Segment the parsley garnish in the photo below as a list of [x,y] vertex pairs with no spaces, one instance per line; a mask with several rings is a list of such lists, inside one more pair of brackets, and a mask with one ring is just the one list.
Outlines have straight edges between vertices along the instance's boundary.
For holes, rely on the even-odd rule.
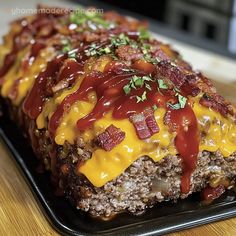
[[109,46],[107,46],[99,48],[99,46],[98,46],[94,43],[92,43],[89,47],[89,48],[85,50],[85,51],[86,56],[93,56],[97,55],[99,56],[104,54],[108,54],[111,53],[111,50]]
[[152,107],[155,112],[158,108],[157,105],[153,105]]
[[149,31],[144,28],[140,28],[139,31],[139,39],[142,40],[149,39],[150,37],[150,33],[148,32]]
[[131,92],[131,88],[129,84],[128,84],[124,86],[123,89],[126,95],[127,95]]
[[76,58],[76,49],[69,51],[68,54],[68,58]]
[[62,41],[61,39],[62,46],[63,44],[62,51],[64,53],[66,53],[70,51],[71,50],[71,46],[69,41],[67,39],[63,39]]
[[187,98],[179,94],[178,95],[178,101],[180,105],[180,108],[184,108],[187,100]]
[[104,28],[109,28],[111,24],[106,21],[102,18],[102,14],[98,12],[94,11],[87,10],[80,8],[78,8],[78,9],[71,13],[70,16],[70,22],[79,25],[81,25],[85,23],[90,21],[91,22],[98,26],[102,26]]
[[178,103],[175,104],[167,103],[168,106],[174,110],[177,110],[185,107],[187,100],[187,98],[178,93],[176,95],[178,98]]
[[157,80],[159,88],[162,89],[168,89],[167,83],[166,85],[163,79],[159,79]]
[[98,51],[99,56],[100,55],[103,54],[107,54],[111,53],[111,50],[109,46],[104,47],[106,48],[100,48]]
[[174,110],[177,110],[181,108],[179,103],[174,104],[170,103],[167,103],[168,106]]
[[131,77],[129,83],[124,86],[123,89],[126,95],[127,95],[132,91],[130,90],[135,89],[143,87],[145,84],[145,88],[147,88],[149,90],[151,90],[151,86],[146,82],[151,81],[153,81],[151,77],[149,76],[141,76],[133,75],[135,76]]
[[62,53],[66,54],[67,52],[68,54],[68,58],[75,58],[76,56],[76,50],[74,49],[72,49],[72,47],[70,43],[67,39],[63,39],[61,42],[63,46],[62,49]]
[[97,49],[97,45],[94,43],[92,43],[89,47],[89,48],[85,50],[85,51],[86,56],[90,57],[88,56],[93,56],[97,54],[98,53]]
[[143,55],[144,53],[144,58],[145,60],[154,64],[157,64],[160,60],[159,58],[155,57],[156,58],[152,57],[152,56],[150,52],[151,46],[149,44],[145,43],[143,44],[142,44],[141,48]]
[[151,91],[152,90],[151,86],[147,83],[145,83],[145,88],[146,88]]
[[117,36],[112,36],[111,39],[111,44],[116,47],[123,45],[127,45],[130,41],[129,37],[127,36],[123,33],[122,33]]
[[145,55],[149,53],[150,51],[150,45],[148,44],[143,44],[141,47],[142,53]]
[[[104,47],[100,47],[94,43],[91,44],[88,49],[85,50],[86,57],[87,56],[95,56],[95,55],[99,56],[105,54],[109,54],[113,52],[114,48],[122,45],[126,45],[133,42],[130,41],[129,37],[128,37],[123,33],[122,33],[117,36],[112,36],[111,39],[111,44],[108,45]],[[115,57],[114,53],[113,56]]]
[[136,96],[137,102],[137,103],[142,102],[146,100],[147,100],[147,95],[146,97],[147,92],[145,91],[144,91],[141,96],[140,98],[140,96]]

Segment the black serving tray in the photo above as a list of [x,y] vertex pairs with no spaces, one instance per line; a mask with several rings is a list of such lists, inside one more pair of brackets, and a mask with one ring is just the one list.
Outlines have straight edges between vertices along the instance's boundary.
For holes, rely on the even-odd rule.
[[37,160],[27,142],[23,137],[21,131],[8,119],[1,117],[0,122],[0,135],[12,154],[12,158],[14,158],[21,170],[37,200],[41,206],[46,217],[54,228],[63,235],[127,235],[161,235],[172,232],[177,231],[204,224],[236,216],[236,193],[229,191],[211,204],[206,206],[201,205],[199,199],[199,194],[195,194],[184,200],[180,200],[176,203],[168,202],[161,203],[151,209],[147,210],[143,215],[135,216],[127,213],[123,213],[108,221],[104,221],[90,217],[87,213],[77,210],[63,197],[58,197],[54,195],[50,181],[49,174],[41,174],[36,172]]

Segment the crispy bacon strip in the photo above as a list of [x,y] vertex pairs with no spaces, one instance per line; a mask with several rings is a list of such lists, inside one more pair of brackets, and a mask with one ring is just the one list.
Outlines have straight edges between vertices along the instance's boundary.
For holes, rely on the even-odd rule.
[[207,94],[204,94],[201,98],[199,102],[202,105],[211,108],[216,111],[220,113],[222,114],[220,115],[226,116],[230,111],[225,101],[224,102],[224,98],[219,95],[215,94],[214,94],[211,96]]
[[99,146],[105,150],[105,151],[109,151],[113,149],[113,148],[124,140],[125,136],[125,132],[124,132],[120,129],[114,126],[115,125],[110,125],[110,126],[106,128],[106,129],[103,133],[99,134],[96,140]]
[[168,80],[166,81],[171,81],[173,85],[179,89],[186,95],[188,95],[195,96],[199,94],[200,90],[198,87],[198,80],[197,82],[198,77],[194,74],[187,74],[177,66],[173,66],[170,62],[166,61],[162,61],[158,63],[158,66],[157,70],[160,77],[161,76]]
[[130,118],[130,119],[134,126],[137,134],[140,139],[145,139],[149,138],[155,133],[159,132],[159,128],[157,123],[156,122],[153,111],[151,108],[147,108],[141,113],[132,115]]
[[154,113],[152,109],[149,107],[150,108],[146,108],[143,113],[145,117],[145,119],[147,126],[149,129],[152,135],[153,134],[158,133],[159,131],[159,127],[155,119]]
[[151,133],[146,123],[145,118],[143,113],[139,113],[141,114],[135,114],[130,117],[130,119],[134,126],[137,134],[140,139],[146,139],[150,137],[151,137]]

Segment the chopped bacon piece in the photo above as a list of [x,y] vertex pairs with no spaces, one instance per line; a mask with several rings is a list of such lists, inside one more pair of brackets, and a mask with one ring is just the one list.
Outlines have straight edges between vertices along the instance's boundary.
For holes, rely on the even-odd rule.
[[197,96],[195,95],[199,94],[200,90],[198,87],[198,78],[196,74],[187,74],[179,68],[166,61],[162,61],[158,63],[158,72],[160,76],[162,76],[173,83],[173,85],[179,89],[186,95]]
[[130,118],[131,121],[135,127],[136,131],[137,134],[140,139],[145,139],[149,138],[155,133],[159,132],[159,128],[157,123],[156,122],[153,112],[151,108],[147,108],[141,113],[132,115]]
[[152,134],[157,133],[159,132],[159,128],[157,122],[156,122],[153,110],[149,107],[150,108],[146,108],[143,113],[144,113],[145,119],[147,126],[151,132]]
[[186,75],[185,78],[186,78],[185,81],[181,87],[181,91],[182,90],[184,94],[193,96],[193,97],[197,96],[200,92],[201,91],[197,84],[197,77],[193,74],[189,74],[191,75]]
[[158,68],[157,68],[160,75],[169,79],[175,86],[179,88],[184,84],[185,80],[185,75],[176,67],[171,65],[169,62],[165,61],[162,61],[157,64],[158,66]]
[[229,114],[230,112],[229,107],[227,105],[224,99],[220,95],[214,94],[212,96],[205,94],[201,98],[199,102],[202,105],[211,108],[216,111],[220,113],[222,114],[220,115],[226,116],[228,112]]
[[125,132],[124,132],[120,129],[114,126],[115,125],[110,125],[110,126],[106,128],[104,132],[98,135],[97,140],[96,140],[99,146],[105,150],[108,151],[112,150],[113,148],[124,140],[125,136]]
[[140,139],[145,139],[151,137],[151,133],[146,123],[144,114],[142,113],[138,114],[135,114],[130,117],[131,122],[132,122],[135,127],[136,131],[137,134]]

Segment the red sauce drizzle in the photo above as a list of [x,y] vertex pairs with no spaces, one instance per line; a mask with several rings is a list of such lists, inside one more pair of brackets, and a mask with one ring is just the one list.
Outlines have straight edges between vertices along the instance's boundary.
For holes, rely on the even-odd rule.
[[188,104],[183,109],[175,110],[169,110],[166,115],[169,120],[168,124],[171,130],[177,132],[175,139],[175,145],[180,156],[182,160],[182,171],[183,173],[181,179],[181,192],[187,194],[190,190],[190,181],[192,172],[195,170],[197,163],[197,158],[199,151],[199,144],[198,125],[197,120],[194,113],[192,109]]

